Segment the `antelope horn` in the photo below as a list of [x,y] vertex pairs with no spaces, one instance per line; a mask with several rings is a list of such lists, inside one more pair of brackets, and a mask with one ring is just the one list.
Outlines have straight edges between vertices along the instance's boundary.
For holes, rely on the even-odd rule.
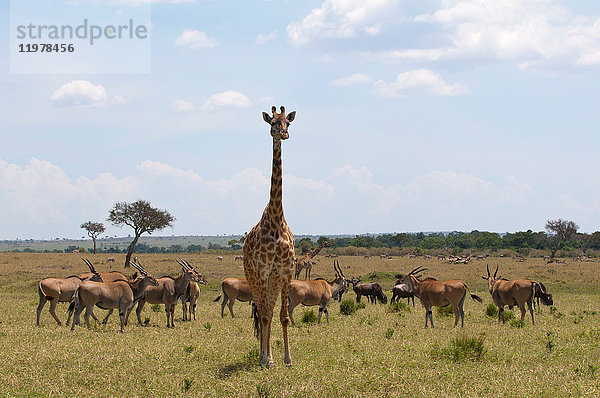
[[82,257],[82,259],[86,264],[92,273],[97,274],[97,272],[94,267],[92,263],[87,259],[83,259]]
[[185,263],[180,257],[179,259],[175,259],[178,264],[185,270],[189,269],[188,268],[188,267]]
[[494,277],[495,279],[499,268],[498,264],[497,266],[494,274]]
[[339,264],[339,260],[337,261],[338,265],[338,268],[340,273],[343,278],[345,278],[344,274],[343,273]]
[[143,267],[139,264],[135,262],[132,262],[131,265],[135,268],[143,275],[148,275],[148,274]]
[[491,276],[489,268],[489,265],[486,265],[487,272],[488,278]]
[[414,269],[410,272],[409,272],[408,276],[409,275],[415,274],[414,273],[419,271],[422,267],[423,266],[420,266]]

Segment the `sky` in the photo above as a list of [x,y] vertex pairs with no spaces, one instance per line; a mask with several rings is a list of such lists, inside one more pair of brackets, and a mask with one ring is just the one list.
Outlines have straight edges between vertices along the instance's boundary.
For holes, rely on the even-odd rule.
[[547,219],[575,220],[583,233],[600,229],[598,98],[600,91],[600,3],[587,1],[513,0],[310,0],[304,1],[130,0],[56,1],[56,12],[31,0],[0,4],[0,35],[13,39],[17,17],[43,22],[110,21],[131,15],[150,28],[146,41],[100,40],[95,47],[78,43],[73,56],[36,54],[23,59],[14,40],[0,40],[0,239],[46,239],[83,237],[80,224],[88,220],[105,222],[108,235],[126,236],[132,231],[111,226],[105,219],[114,202],[144,199],[176,216],[174,227],[160,231],[160,235],[242,234],[256,225],[269,198],[272,140],[260,113],[276,105],[298,113],[289,128],[290,139],[283,142],[284,212],[293,234],[342,234],[482,230],[500,232],[543,230]]

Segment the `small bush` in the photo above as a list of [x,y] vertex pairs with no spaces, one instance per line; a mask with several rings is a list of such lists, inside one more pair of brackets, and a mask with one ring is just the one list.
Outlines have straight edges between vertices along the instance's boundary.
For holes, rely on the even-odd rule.
[[546,331],[546,348],[551,352],[555,346],[554,338],[555,334],[551,331]]
[[186,392],[190,389],[193,383],[193,380],[185,378],[184,380],[184,384],[182,388],[183,391]]
[[477,361],[481,359],[486,352],[483,336],[473,337],[469,337],[462,335],[451,340],[450,347],[444,348],[440,351],[441,355],[456,362],[467,360]]
[[436,307],[436,313],[438,316],[445,317],[449,317],[454,315],[452,308],[448,305],[449,306],[441,307]]
[[210,331],[211,327],[211,325],[208,321],[204,326],[204,328],[208,331]]
[[492,318],[496,318],[498,315],[498,313],[499,311],[497,306],[491,303],[487,305],[487,306],[485,309],[485,315],[488,317]]
[[253,348],[248,351],[249,352],[245,355],[245,359],[249,362],[256,362],[259,360],[260,354],[259,349],[257,348]]
[[394,329],[392,328],[388,328],[385,334],[385,336],[387,339],[391,339],[391,337],[392,337],[394,333]]
[[189,345],[184,347],[184,351],[188,353],[192,353],[195,349],[195,346],[191,345]]
[[340,312],[344,315],[350,315],[354,314],[357,310],[357,307],[356,302],[350,299],[345,299],[340,302]]
[[150,322],[150,318],[149,317],[145,317],[143,324],[146,326],[148,326]]
[[504,317],[505,321],[515,320],[515,316],[513,312],[511,311],[504,311]]
[[360,302],[356,304],[357,311],[358,309],[362,309],[366,308],[366,304],[364,302]]
[[[519,328],[523,328],[524,326],[524,321],[520,320],[514,319],[511,319],[510,324],[512,327]],[[514,318],[514,316],[512,317]]]
[[316,323],[318,319],[317,316],[313,310],[307,310],[309,311],[304,311],[302,318],[302,322],[304,323],[308,323],[312,324]]
[[159,312],[161,309],[161,305],[159,304],[152,304],[151,306],[151,310],[154,312]]
[[399,313],[401,316],[403,312],[410,312],[410,308],[406,303],[398,301],[392,303],[391,302],[386,310],[389,313]]

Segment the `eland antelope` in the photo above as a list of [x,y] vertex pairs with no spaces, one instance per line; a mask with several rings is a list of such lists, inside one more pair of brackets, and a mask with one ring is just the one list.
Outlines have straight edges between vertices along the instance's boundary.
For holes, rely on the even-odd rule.
[[[482,275],[482,278],[488,281],[488,288],[494,303],[499,309],[498,316],[498,322],[505,323],[504,314],[504,307],[507,305],[511,307],[515,305],[518,306],[521,312],[521,322],[523,321],[526,313],[525,303],[530,312],[533,326],[535,323],[533,307],[533,303],[536,287],[537,285],[541,289],[540,282],[525,279],[513,280],[508,280],[497,275],[499,267],[497,266],[493,276],[490,273],[489,266],[486,266],[487,270],[487,277]],[[544,295],[543,302],[549,302],[548,296]]]
[[331,282],[321,279],[307,281],[295,280],[291,280],[289,295],[289,315],[293,326],[295,326],[293,315],[293,311],[296,306],[300,304],[307,306],[319,305],[318,323],[320,323],[321,317],[324,311],[328,324],[329,320],[327,307],[332,297],[337,297],[344,286],[348,284],[340,269],[339,262],[334,261],[335,279]]
[[[183,315],[182,320],[185,321],[187,320],[192,321],[192,313],[196,321],[196,302],[200,292],[198,284],[206,285],[208,283],[203,276],[193,267],[188,263],[184,261],[192,270],[196,275],[198,281],[190,281],[188,286],[184,294],[181,298],[182,305],[183,309]],[[187,305],[189,302],[189,319],[188,316],[188,309]]]
[[478,296],[471,293],[470,289],[463,280],[454,279],[456,280],[438,281],[433,278],[419,279],[418,274],[426,270],[420,266],[414,269],[400,281],[406,284],[412,293],[418,297],[426,310],[426,319],[425,326],[426,328],[429,320],[431,321],[431,327],[434,327],[432,312],[432,306],[444,307],[450,304],[455,316],[454,328],[458,324],[459,316],[461,320],[461,327],[464,327],[464,312],[463,307],[467,289],[472,299],[481,303],[483,300]]
[[234,278],[228,278],[223,280],[221,286],[221,294],[212,302],[218,302],[223,296],[223,301],[221,305],[221,317],[224,317],[224,309],[228,302],[229,310],[232,318],[234,317],[233,308],[236,299],[243,302],[252,301],[252,291],[246,279]]
[[88,281],[84,282],[77,288],[73,297],[75,308],[74,318],[70,329],[74,331],[75,325],[79,324],[79,317],[84,307],[86,310],[84,317],[86,322],[87,328],[91,328],[89,319],[95,305],[101,308],[111,310],[118,309],[120,318],[120,331],[124,333],[124,327],[126,324],[129,311],[133,306],[136,300],[144,296],[146,289],[149,285],[158,285],[158,281],[144,270],[142,266],[134,262],[129,263],[139,271],[140,275],[133,281],[98,282]]
[[[102,281],[101,275],[96,271],[91,263],[83,260],[89,268],[91,272],[84,274],[70,276],[66,278],[46,278],[41,280],[38,284],[39,303],[37,309],[36,325],[39,326],[41,313],[46,302],[50,300],[49,312],[60,327],[62,324],[55,312],[56,306],[58,302],[70,302],[76,290],[84,281],[91,280],[98,282]],[[70,318],[70,314],[67,323],[68,324]]]
[[141,317],[141,313],[146,302],[153,304],[164,304],[167,322],[167,328],[174,328],[174,311],[176,303],[185,292],[190,281],[201,282],[197,275],[188,263],[180,259],[176,262],[178,262],[182,269],[183,273],[177,277],[173,277],[167,276],[158,278],[158,284],[147,289],[144,297],[138,301],[138,305],[136,309],[136,313],[139,325],[142,325]]

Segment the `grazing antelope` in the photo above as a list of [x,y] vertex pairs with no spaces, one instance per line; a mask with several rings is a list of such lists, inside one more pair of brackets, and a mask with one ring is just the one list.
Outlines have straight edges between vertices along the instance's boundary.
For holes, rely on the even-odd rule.
[[375,282],[371,283],[362,283],[359,279],[353,278],[348,280],[349,283],[352,284],[354,292],[356,293],[356,302],[359,303],[362,296],[367,296],[368,301],[375,304],[378,300],[383,304],[387,303],[387,296],[383,292],[381,285]]
[[143,297],[149,285],[158,285],[158,281],[144,270],[142,266],[134,262],[129,263],[139,271],[139,276],[133,281],[117,281],[108,283],[87,281],[82,283],[76,290],[73,299],[76,307],[71,329],[74,330],[76,324],[79,324],[79,317],[84,307],[86,310],[84,317],[86,322],[87,328],[91,328],[89,319],[95,305],[101,308],[112,310],[116,308],[119,310],[120,322],[120,330],[123,334],[128,317],[129,311],[133,306],[136,299]]
[[535,285],[534,297],[533,306],[535,310],[536,304],[537,304],[538,311],[541,311],[540,302],[540,298],[543,305],[549,306],[553,305],[553,299],[551,294],[547,292],[546,287],[540,282]]
[[[498,271],[498,265],[493,276],[490,273],[489,266],[486,266],[487,270],[487,277],[483,276],[481,277],[488,281],[488,288],[494,303],[499,309],[498,318],[498,322],[505,323],[504,314],[504,306],[508,305],[511,307],[515,305],[518,306],[521,312],[521,321],[523,321],[526,313],[525,303],[531,314],[532,324],[535,324],[533,307],[533,301],[536,285],[540,285],[539,282],[526,279],[522,279],[509,281],[497,275]],[[543,300],[549,301],[546,295]]]
[[[86,280],[90,280],[102,282],[101,274],[97,273],[92,264],[84,261],[90,270],[90,273],[70,276],[66,278],[46,278],[41,280],[38,284],[39,303],[37,309],[36,325],[39,326],[41,313],[46,302],[50,301],[49,311],[59,326],[62,325],[55,312],[56,306],[58,302],[70,302],[77,288]],[[67,325],[69,320],[68,318]]]
[[[192,313],[196,321],[196,314],[195,314],[197,298],[198,298],[200,290],[198,284],[198,283],[206,286],[207,282],[201,274],[187,262],[185,262],[194,272],[199,281],[190,281],[187,289],[184,294],[181,298],[183,310],[183,321],[187,320],[191,321]],[[188,310],[187,303],[189,303],[189,319],[188,316]]]
[[107,260],[107,262],[115,262],[115,258],[113,257],[108,257]]
[[167,328],[174,328],[174,311],[176,303],[185,292],[190,281],[200,282],[200,280],[195,272],[187,263],[182,260],[176,260],[181,266],[183,273],[176,278],[168,276],[158,278],[158,285],[153,286],[148,288],[144,297],[138,301],[138,305],[136,309],[136,313],[139,325],[142,325],[141,317],[141,313],[146,302],[153,304],[164,304],[165,308],[167,323]]
[[444,307],[450,304],[455,316],[454,328],[456,326],[460,316],[461,322],[461,327],[464,327],[464,312],[463,307],[467,289],[472,299],[481,303],[483,300],[478,296],[471,293],[469,288],[464,281],[458,279],[445,281],[439,281],[432,278],[427,278],[421,281],[418,277],[419,273],[427,270],[421,267],[417,267],[404,277],[401,282],[407,284],[411,292],[419,298],[426,311],[426,321],[425,326],[426,328],[429,320],[431,321],[431,327],[434,327],[432,312],[432,306]]
[[221,288],[222,293],[212,302],[218,302],[223,296],[223,301],[221,305],[221,317],[224,317],[224,309],[229,301],[229,308],[232,319],[234,317],[233,308],[236,299],[243,302],[252,301],[252,291],[246,279],[234,278],[228,278],[222,281]]
[[243,261],[243,256],[241,255],[237,256],[235,256],[234,261]]
[[318,324],[320,322],[323,311],[326,316],[327,323],[329,323],[328,312],[327,307],[332,297],[337,297],[340,291],[347,282],[342,273],[338,263],[334,260],[335,279],[331,282],[321,279],[307,281],[295,280],[291,280],[289,295],[289,315],[293,326],[295,326],[293,315],[294,308],[299,304],[306,306],[310,306],[319,305]]
[[223,261],[223,257],[222,256],[218,256],[217,259],[219,261]]

